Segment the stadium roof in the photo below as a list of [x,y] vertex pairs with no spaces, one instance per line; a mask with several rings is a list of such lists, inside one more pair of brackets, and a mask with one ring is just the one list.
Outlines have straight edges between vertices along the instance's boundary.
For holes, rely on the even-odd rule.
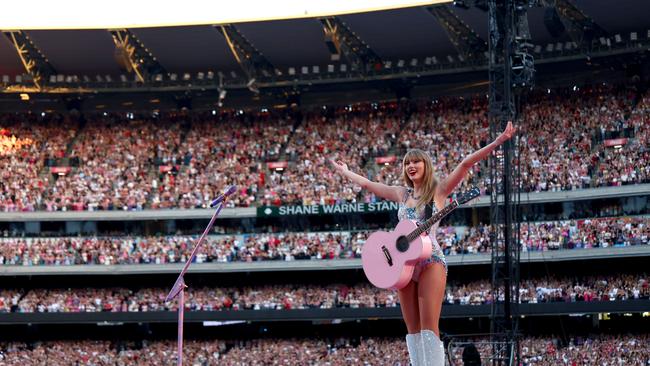
[[[435,56],[459,55],[457,51],[438,20],[424,6],[400,9],[338,16],[341,20],[383,60],[406,60]],[[207,71],[239,72],[240,68],[229,48],[226,38],[215,26],[201,25],[158,28],[140,28],[131,30],[167,71],[180,74]],[[318,18],[243,23],[235,25],[239,32],[276,68],[326,66],[333,63],[330,52],[324,41],[323,25]],[[122,75],[115,57],[115,46],[111,34],[105,30],[34,30],[25,32],[58,73],[70,75]],[[625,39],[630,39],[630,32],[640,32],[639,37],[646,37],[650,24],[650,3],[646,0],[629,0],[622,3],[604,0],[570,0],[573,4],[611,36],[618,34]],[[529,24],[533,43],[537,45],[557,44],[572,41],[568,34],[554,37],[545,23],[546,10],[543,6],[529,9]],[[7,37],[0,37],[0,75],[19,75],[25,72],[14,46]],[[450,9],[483,39],[487,39],[487,13],[477,8],[467,9],[440,4]]]
[[324,17],[429,5],[440,3],[450,3],[452,0],[357,0],[353,1],[339,0],[320,1],[316,0],[242,0],[226,4],[216,1],[194,0],[184,0],[181,7],[176,1],[164,0],[157,1],[153,7],[151,2],[126,0],[96,1],[90,3],[85,0],[61,0],[54,2],[47,0],[33,0],[28,4],[17,2],[6,3],[0,16],[0,29],[6,30],[105,29],[230,24],[245,22]]

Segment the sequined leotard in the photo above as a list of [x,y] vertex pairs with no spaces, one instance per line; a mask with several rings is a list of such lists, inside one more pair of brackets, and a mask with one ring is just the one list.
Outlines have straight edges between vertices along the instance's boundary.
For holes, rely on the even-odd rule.
[[[445,267],[445,271],[447,271],[447,265],[445,257],[436,239],[435,233],[438,227],[438,222],[430,228],[429,233],[432,243],[432,253],[431,257],[420,261],[416,266],[413,273],[412,280],[417,282],[422,271],[425,268],[430,264],[435,263],[440,263]],[[399,203],[398,214],[398,220],[402,220],[406,219],[415,220],[420,224],[426,221],[425,210],[423,207],[418,213],[415,208],[405,206],[408,198],[413,192],[413,188],[406,188],[406,191],[402,201]],[[433,204],[433,213],[437,212],[437,208]]]

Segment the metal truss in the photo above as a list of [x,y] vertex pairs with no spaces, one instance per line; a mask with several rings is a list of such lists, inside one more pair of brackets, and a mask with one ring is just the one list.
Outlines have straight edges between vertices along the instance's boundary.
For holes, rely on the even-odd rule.
[[375,53],[373,49],[362,40],[338,17],[327,17],[320,19],[327,40],[332,42],[337,54],[341,54],[350,62],[352,71],[357,71],[363,74],[367,74],[370,70],[382,67],[382,59]]
[[[502,145],[489,160],[491,186],[490,203],[492,274],[492,288],[494,297],[491,308],[492,365],[516,365],[519,359],[517,330],[518,325],[519,275],[519,245],[518,214],[519,198],[518,139],[515,137]],[[516,126],[517,122],[516,117],[515,94],[513,86],[513,57],[518,47],[518,36],[521,25],[521,9],[517,10],[515,0],[489,0],[489,108],[490,136],[494,140],[510,120]]]
[[254,46],[234,25],[215,25],[214,27],[223,35],[234,57],[248,78],[249,83],[248,88],[255,92],[255,81],[259,81],[268,80],[279,73],[266,57],[258,50]]
[[582,48],[590,50],[592,41],[602,36],[607,36],[607,32],[568,0],[544,0],[543,4],[549,7],[554,7],[559,16],[561,21],[572,40]]
[[[494,342],[486,339],[491,338],[491,334],[470,334],[466,335],[448,336],[447,349],[448,360],[450,365],[453,365],[450,355],[462,353],[465,347],[472,346],[482,349],[489,347],[490,351],[491,352],[480,354],[480,360],[482,365],[489,365],[494,363],[496,359],[501,359],[504,354],[512,353],[515,348],[514,344],[506,342]],[[485,337],[486,340],[472,341],[467,340],[467,338],[475,338],[478,337]]]
[[26,71],[32,78],[37,90],[41,90],[44,84],[46,83],[50,76],[56,75],[56,71],[48,60],[36,46],[27,34],[22,31],[2,31],[5,35],[14,46],[23,65]]
[[134,73],[140,82],[145,83],[153,80],[156,75],[166,75],[168,74],[164,67],[160,64],[156,58],[130,30],[125,29],[108,30],[111,34],[116,48],[116,60],[130,73]]
[[455,47],[459,54],[468,59],[483,57],[484,53],[488,50],[488,45],[477,33],[464,22],[447,6],[430,6],[426,8],[436,19],[443,28],[452,43]]

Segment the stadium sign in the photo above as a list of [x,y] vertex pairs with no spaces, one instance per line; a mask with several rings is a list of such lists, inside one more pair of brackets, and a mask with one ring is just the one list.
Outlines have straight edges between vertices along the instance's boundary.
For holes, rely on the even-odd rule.
[[267,217],[301,215],[322,215],[337,214],[360,213],[372,213],[394,211],[398,209],[398,205],[396,202],[383,201],[372,203],[345,203],[333,205],[319,205],[297,206],[262,206],[257,208],[257,217]]
[[279,161],[277,162],[267,162],[267,165],[268,169],[272,170],[276,169],[277,170],[286,169],[288,166],[288,162],[286,161]]
[[65,175],[70,173],[71,169],[71,167],[63,166],[53,166],[55,167],[50,167],[50,173],[52,174]]
[[626,138],[618,138],[616,139],[608,139],[604,141],[604,146],[609,147],[616,146],[620,146],[625,145],[628,141],[628,139]]
[[375,162],[378,164],[385,164],[387,165],[396,162],[397,158],[394,156],[385,156],[381,157],[377,157],[375,158]]

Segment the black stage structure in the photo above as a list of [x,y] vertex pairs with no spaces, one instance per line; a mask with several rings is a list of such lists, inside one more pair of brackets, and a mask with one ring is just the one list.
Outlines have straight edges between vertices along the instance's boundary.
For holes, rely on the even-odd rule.
[[[519,314],[518,310],[520,279],[519,259],[520,259],[518,214],[520,181],[519,138],[516,136],[503,144],[490,159],[490,209],[492,277],[491,281],[494,297],[491,309],[491,337],[492,353],[491,360],[493,365],[519,365],[518,322]],[[488,41],[489,63],[489,115],[490,135],[492,142],[505,128],[509,120],[518,128],[516,97],[518,91],[532,88],[534,75],[534,61],[530,53],[532,47],[527,18],[529,3],[521,0],[489,0],[488,5],[489,37]]]

